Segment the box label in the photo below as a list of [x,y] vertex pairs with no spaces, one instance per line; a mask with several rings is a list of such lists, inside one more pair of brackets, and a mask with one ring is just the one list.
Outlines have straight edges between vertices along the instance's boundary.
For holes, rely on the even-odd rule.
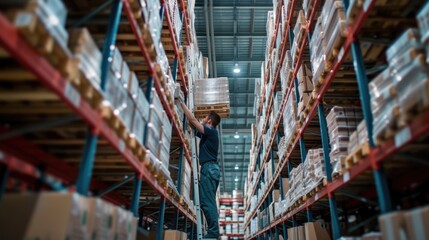
[[350,179],[350,175],[349,171],[348,171],[344,173],[343,178],[343,182],[345,183],[349,181]]
[[408,126],[400,131],[395,135],[395,146],[398,147],[402,146],[403,145],[411,139],[411,132]]

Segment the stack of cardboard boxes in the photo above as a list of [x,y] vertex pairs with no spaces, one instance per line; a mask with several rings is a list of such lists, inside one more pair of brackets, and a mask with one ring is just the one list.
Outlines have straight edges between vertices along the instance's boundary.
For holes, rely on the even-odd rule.
[[312,75],[311,71],[305,62],[303,62],[298,72],[297,78],[298,80],[298,87],[299,95],[300,99],[299,100],[297,112],[297,116],[301,119],[303,115],[304,111],[308,104],[310,100],[312,93],[313,90]]
[[303,10],[300,10],[298,14],[295,26],[293,31],[294,37],[293,44],[291,50],[291,54],[293,63],[296,64],[296,63],[299,53],[300,48],[303,41],[306,36],[305,35],[307,23]]
[[429,229],[425,226],[429,226],[429,206],[424,206],[426,207],[422,207],[407,211],[397,211],[379,216],[379,222],[380,228],[382,235],[382,240],[394,240],[407,239],[412,240],[429,239]]
[[325,176],[324,155],[322,147],[318,149],[310,149],[307,154],[307,156],[304,163],[304,172],[305,170],[304,179],[304,185],[305,187],[301,194],[305,194],[309,192],[319,185],[318,184],[325,178]]
[[75,193],[63,192],[44,192],[36,194],[32,193],[14,194],[6,194],[0,203],[0,238],[3,239],[110,239],[119,239],[130,240],[136,238],[137,226],[137,220],[131,212],[106,202],[98,198],[89,198],[81,196]]
[[368,132],[366,127],[365,120],[362,120],[358,125],[357,130],[355,131],[350,135],[348,147],[348,153],[351,154],[355,152],[359,147],[368,142]]
[[287,50],[280,70],[281,90],[281,91],[283,94],[287,94],[288,89],[292,80],[293,72],[292,58],[291,57],[290,52],[291,51]]
[[344,162],[348,154],[349,139],[351,135],[356,129],[358,125],[362,119],[362,114],[360,109],[355,107],[344,107],[334,106],[331,110],[326,119],[327,119],[328,130],[330,141],[331,150],[330,155],[330,159],[332,166],[333,170],[333,174],[342,173]]

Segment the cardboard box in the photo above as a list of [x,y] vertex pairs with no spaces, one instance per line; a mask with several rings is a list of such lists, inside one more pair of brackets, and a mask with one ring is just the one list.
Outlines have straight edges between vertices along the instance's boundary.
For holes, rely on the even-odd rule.
[[164,233],[164,240],[187,240],[187,236],[186,233],[180,231],[174,230],[165,230]]
[[404,219],[408,235],[408,239],[411,240],[429,239],[429,206],[418,208],[417,209],[409,211],[404,214]]
[[404,219],[404,212],[402,211],[396,211],[398,212],[394,212],[382,215],[379,217],[379,221],[380,229],[382,233],[382,239],[385,240],[398,240],[405,239],[406,235],[406,225]]
[[88,213],[88,218],[90,233],[93,240],[98,239],[109,240],[113,240],[115,236],[116,229],[117,211],[117,207],[99,198],[89,198],[88,201],[89,208]]
[[134,217],[133,213],[127,210],[117,207],[117,218],[115,234],[115,240],[134,240],[136,239],[137,229],[137,225],[138,219]]
[[273,198],[273,202],[278,202],[280,199],[280,190],[278,189],[274,189],[272,193]]
[[297,235],[299,240],[306,240],[305,235],[305,230],[304,226],[301,226],[297,227]]
[[289,178],[282,178],[282,182],[283,194],[286,194],[289,189]]
[[331,239],[327,230],[321,227],[320,223],[314,222],[310,222],[312,223],[305,223],[304,227],[305,229],[305,239],[308,240],[329,240]]
[[86,198],[75,193],[63,192],[45,192],[38,194],[29,193],[19,194],[6,194],[0,202],[0,239],[38,239],[42,240],[49,239],[90,239],[89,233],[88,214],[88,203]]

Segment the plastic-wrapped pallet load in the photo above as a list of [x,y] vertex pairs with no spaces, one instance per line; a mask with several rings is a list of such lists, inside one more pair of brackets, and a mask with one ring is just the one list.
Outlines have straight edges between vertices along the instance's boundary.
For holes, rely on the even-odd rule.
[[283,120],[285,139],[285,146],[287,146],[292,143],[291,142],[293,135],[295,134],[297,122],[297,118],[296,99],[294,91],[291,91],[290,95],[289,95],[283,115]]
[[191,177],[192,171],[188,161],[183,161],[183,169],[181,174],[182,174],[181,194],[182,197],[183,195],[183,200],[188,203],[190,203],[191,199],[191,183],[192,185]]
[[[346,36],[346,20],[344,6],[343,1],[333,0],[327,0],[322,10],[322,29],[324,29],[324,39],[326,47],[326,52],[325,52],[327,56],[334,56],[335,51],[340,45],[343,41]],[[327,60],[332,60],[331,58]]]
[[286,141],[284,135],[280,140],[278,144],[278,152],[277,152],[279,159],[282,159],[285,153],[287,146]]
[[304,169],[305,173],[304,174],[305,178],[304,183],[305,189],[303,193],[304,194],[308,193],[309,192],[318,186],[320,182],[324,179],[325,175],[324,162],[324,158],[323,149],[319,148],[320,149],[310,149],[307,154],[307,156],[304,163]]
[[73,28],[69,30],[69,38],[68,45],[70,49],[73,53],[75,57],[79,60],[79,69],[83,75],[96,89],[100,89],[101,63],[102,56],[98,47],[92,38],[90,33],[87,28]]
[[330,156],[330,160],[333,167],[332,174],[336,174],[341,173],[342,169],[342,165],[344,161],[348,154],[348,144],[350,136],[356,129],[359,123],[362,119],[362,114],[360,109],[353,107],[344,107],[334,106],[331,110],[327,117],[328,130],[330,141],[331,149]]
[[300,10],[298,14],[297,20],[293,31],[295,37],[294,38],[293,44],[291,50],[291,54],[293,63],[295,64],[298,57],[299,51],[303,40],[305,36],[307,21],[302,10]]
[[423,43],[425,47],[426,51],[426,60],[428,64],[429,62],[429,3],[426,3],[426,4],[422,9],[417,16],[417,19],[419,27],[421,34],[421,43]]
[[325,59],[326,45],[323,37],[324,35],[322,24],[322,17],[319,17],[315,25],[314,31],[311,38],[310,43],[310,49],[312,49],[311,60],[313,75],[312,81],[314,86],[318,85],[323,74],[325,70]]
[[[206,115],[211,111],[214,111],[221,115],[229,115],[229,106],[230,102],[229,93],[229,85],[228,78],[223,77],[221,78],[216,78],[197,80],[195,82],[195,89],[194,100],[195,108],[194,112],[197,114]],[[208,110],[204,109],[207,106],[213,107]]]
[[403,33],[387,51],[386,54],[388,59],[389,67],[381,73],[369,84],[373,117],[373,124],[374,126],[373,137],[379,142],[390,136],[389,129],[401,127],[407,123],[410,119],[409,112],[413,112],[416,108],[423,108],[429,105],[429,82],[428,67],[425,61],[423,45],[420,42],[420,34],[417,29],[408,29]]
[[292,60],[289,49],[287,50],[285,54],[285,55],[282,66],[281,67],[280,73],[281,85],[281,90],[283,94],[287,94],[288,89],[292,80],[292,76],[293,74],[292,70],[293,68],[292,64]]

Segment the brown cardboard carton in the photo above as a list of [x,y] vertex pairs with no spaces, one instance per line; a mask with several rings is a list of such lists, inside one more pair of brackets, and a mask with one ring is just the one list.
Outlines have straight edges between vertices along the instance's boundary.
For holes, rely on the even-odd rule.
[[138,219],[134,217],[133,213],[127,210],[117,207],[116,210],[117,214],[116,221],[115,240],[132,240],[136,239],[137,227],[137,225]]
[[88,213],[88,219],[90,232],[93,239],[100,239],[113,240],[115,236],[116,229],[117,211],[117,207],[99,198],[89,198],[88,201],[89,208]]
[[408,239],[411,240],[429,239],[429,206],[426,206],[409,211],[404,214],[406,228],[408,235]]
[[187,236],[186,233],[180,231],[174,230],[168,230],[164,231],[164,240],[187,240]]
[[282,178],[282,182],[283,194],[287,194],[286,193],[289,189],[289,178]]
[[305,229],[305,239],[308,240],[329,240],[331,239],[326,229],[322,228],[320,224],[316,222],[313,222],[309,223],[305,223],[304,227]]
[[297,226],[297,231],[298,239],[301,240],[306,240],[305,235],[305,231],[304,226],[299,226],[298,228]]
[[273,196],[273,202],[278,202],[280,199],[280,190],[278,189],[274,189],[272,194]]
[[398,212],[394,212],[382,215],[379,217],[379,221],[380,229],[382,233],[382,239],[385,240],[399,240],[406,239],[406,228],[404,218],[404,212],[402,211],[396,211]]
[[38,194],[9,194],[5,195],[0,203],[0,239],[38,239],[42,240],[53,239],[89,239],[88,216],[88,204],[86,198],[74,193],[62,192],[46,192]]

